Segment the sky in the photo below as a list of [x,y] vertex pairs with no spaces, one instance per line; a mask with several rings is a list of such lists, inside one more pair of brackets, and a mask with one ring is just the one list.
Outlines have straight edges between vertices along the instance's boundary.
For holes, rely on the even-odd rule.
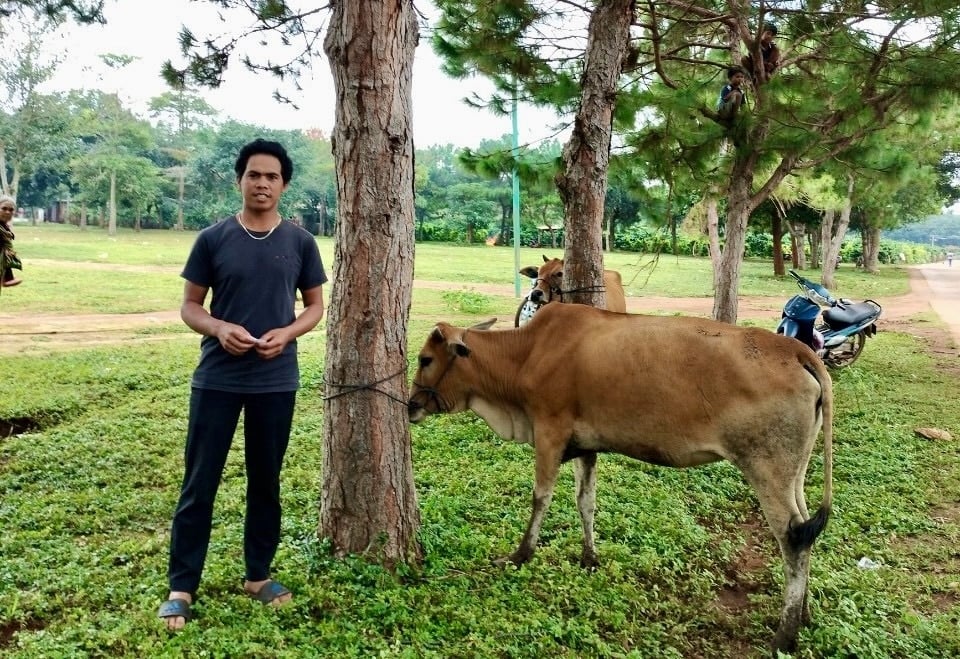
[[[251,21],[236,11],[231,24],[222,23],[213,4],[194,0],[108,0],[105,11],[106,26],[67,26],[61,34],[49,41],[50,52],[64,56],[53,78],[42,88],[46,91],[86,88],[119,92],[123,101],[144,118],[149,100],[169,89],[159,75],[162,63],[168,59],[180,64],[178,37],[182,24],[187,24],[198,37],[233,33]],[[423,32],[415,55],[413,79],[413,133],[418,148],[439,144],[476,147],[482,139],[496,139],[512,131],[511,117],[469,107],[461,100],[475,92],[488,93],[493,87],[483,79],[454,80],[444,75],[427,37]],[[221,88],[199,92],[223,117],[279,129],[321,129],[327,136],[333,131],[335,94],[328,61],[323,56],[298,80],[303,92],[284,89],[299,108],[277,102],[272,96],[279,82],[267,73],[252,74],[238,62],[232,62]],[[562,123],[554,114],[522,104],[518,113],[521,145],[552,137]],[[135,56],[136,60],[120,70],[109,69],[98,56],[106,53]],[[418,9],[431,16],[436,11],[428,0],[417,0]]]

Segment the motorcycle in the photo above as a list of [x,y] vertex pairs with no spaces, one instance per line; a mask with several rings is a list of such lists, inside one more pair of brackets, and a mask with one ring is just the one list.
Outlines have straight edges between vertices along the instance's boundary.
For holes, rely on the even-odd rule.
[[540,305],[530,300],[530,295],[536,286],[538,272],[538,268],[532,266],[528,266],[521,269],[519,273],[530,280],[531,284],[531,290],[522,300],[515,315],[515,322],[514,327],[519,327],[527,323],[533,316],[539,308]]
[[867,338],[876,335],[876,323],[882,312],[881,305],[870,299],[857,303],[843,298],[837,299],[824,287],[803,277],[791,270],[789,274],[797,281],[801,294],[793,296],[784,306],[777,333],[796,338],[813,348],[829,368],[842,368],[853,364],[861,354]]

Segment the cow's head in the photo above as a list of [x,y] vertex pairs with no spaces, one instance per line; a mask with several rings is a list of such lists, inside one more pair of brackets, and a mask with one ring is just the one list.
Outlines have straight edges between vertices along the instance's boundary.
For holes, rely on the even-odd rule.
[[[466,390],[454,367],[456,360],[470,356],[470,349],[464,340],[467,330],[444,323],[438,323],[429,336],[418,357],[418,367],[412,383],[411,394],[408,404],[408,416],[411,423],[418,423],[431,414],[455,412],[464,410],[466,405]],[[489,329],[496,321],[496,317],[469,328],[481,330]]]
[[534,287],[529,296],[530,301],[536,304],[544,304],[554,301],[562,301],[563,259],[550,259],[545,255],[543,255],[544,264],[539,269]]

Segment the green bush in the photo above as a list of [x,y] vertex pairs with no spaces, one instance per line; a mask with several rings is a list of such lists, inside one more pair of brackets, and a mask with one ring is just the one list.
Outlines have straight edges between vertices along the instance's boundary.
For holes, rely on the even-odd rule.
[[493,306],[493,300],[488,296],[469,289],[464,289],[457,291],[447,291],[443,293],[441,297],[447,304],[452,311],[461,313],[478,315],[490,313]]

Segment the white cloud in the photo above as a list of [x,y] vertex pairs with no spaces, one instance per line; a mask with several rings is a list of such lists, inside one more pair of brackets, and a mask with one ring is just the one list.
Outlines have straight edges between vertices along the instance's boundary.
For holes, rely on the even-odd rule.
[[[149,100],[168,89],[158,72],[166,59],[180,63],[178,33],[185,23],[200,37],[210,34],[231,34],[237,30],[221,22],[216,8],[210,3],[187,0],[129,0],[106,5],[106,26],[68,26],[61,37],[49,40],[50,52],[64,54],[64,59],[46,88],[62,90],[77,88],[117,90],[126,103],[144,117]],[[239,62],[233,62],[220,89],[202,91],[203,97],[225,117],[279,129],[319,128],[329,135],[334,123],[335,99],[332,79],[326,58],[319,58],[298,82],[304,91],[295,93],[291,88],[282,89],[300,109],[278,102],[272,96],[279,82],[269,74],[248,72]],[[414,136],[418,146],[450,143],[460,146],[475,146],[483,139],[495,139],[512,131],[511,118],[494,116],[491,112],[468,107],[461,100],[475,92],[486,93],[492,86],[482,78],[458,82],[443,75],[427,37],[423,35],[415,55],[413,86],[413,114]],[[522,105],[518,117],[521,144],[551,137],[559,121],[553,114]],[[120,70],[111,70],[98,57],[106,53],[135,56],[136,60]]]

